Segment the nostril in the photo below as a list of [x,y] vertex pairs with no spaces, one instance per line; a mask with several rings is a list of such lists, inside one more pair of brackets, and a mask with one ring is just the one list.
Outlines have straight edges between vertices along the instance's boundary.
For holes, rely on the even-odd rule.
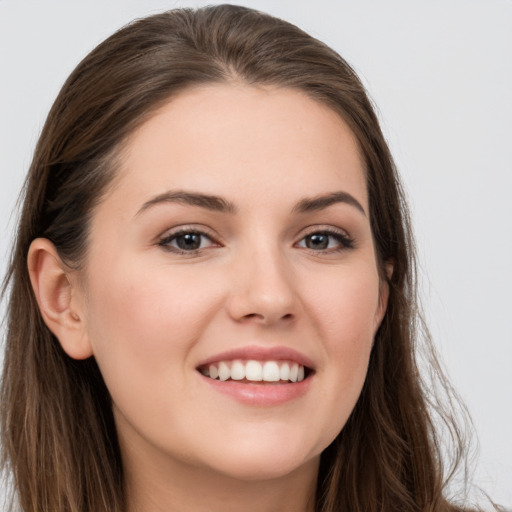
[[263,315],[262,315],[255,313],[245,314],[240,320],[243,322],[244,321],[248,321],[256,319],[260,319],[262,320],[264,319]]
[[274,318],[273,315],[267,315],[256,313],[251,313],[243,316],[240,320],[241,322],[257,320],[265,324],[272,324],[277,321],[284,321],[288,322],[294,319],[294,314],[290,313],[286,314],[282,316],[276,315]]

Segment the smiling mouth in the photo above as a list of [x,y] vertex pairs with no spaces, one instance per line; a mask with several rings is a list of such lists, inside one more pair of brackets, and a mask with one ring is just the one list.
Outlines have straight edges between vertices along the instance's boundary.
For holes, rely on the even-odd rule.
[[269,360],[265,361],[251,360],[234,360],[232,361],[220,361],[199,367],[198,370],[201,374],[213,380],[226,381],[238,381],[242,383],[270,383],[277,384],[296,383],[301,382],[310,375],[311,370],[304,366],[296,362],[285,360]]

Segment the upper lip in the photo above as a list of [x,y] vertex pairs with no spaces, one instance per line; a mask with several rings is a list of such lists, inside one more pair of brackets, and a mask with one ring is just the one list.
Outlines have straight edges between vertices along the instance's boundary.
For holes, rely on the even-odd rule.
[[246,360],[256,360],[260,361],[275,360],[287,360],[295,362],[310,369],[314,369],[314,365],[310,358],[295,349],[285,346],[265,347],[254,345],[250,345],[222,352],[209,357],[201,361],[197,366],[198,368],[222,361],[227,361],[239,359]]

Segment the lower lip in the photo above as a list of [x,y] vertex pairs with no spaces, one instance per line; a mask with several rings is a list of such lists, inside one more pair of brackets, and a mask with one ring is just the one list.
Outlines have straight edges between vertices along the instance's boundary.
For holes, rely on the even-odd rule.
[[310,386],[313,375],[309,376],[301,382],[280,384],[264,383],[252,383],[228,380],[229,381],[221,381],[200,375],[214,390],[229,396],[245,404],[256,406],[266,407],[280,405],[294,400],[306,394]]

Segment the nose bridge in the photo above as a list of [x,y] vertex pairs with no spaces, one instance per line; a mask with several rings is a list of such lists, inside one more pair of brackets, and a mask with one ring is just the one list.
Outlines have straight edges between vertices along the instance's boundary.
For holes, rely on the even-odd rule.
[[283,319],[291,319],[296,315],[298,302],[295,290],[293,272],[284,250],[279,241],[268,236],[260,236],[252,239],[251,243],[243,244],[237,252],[236,259],[234,263],[230,305],[230,313],[236,320],[251,319],[267,324],[271,324]]

